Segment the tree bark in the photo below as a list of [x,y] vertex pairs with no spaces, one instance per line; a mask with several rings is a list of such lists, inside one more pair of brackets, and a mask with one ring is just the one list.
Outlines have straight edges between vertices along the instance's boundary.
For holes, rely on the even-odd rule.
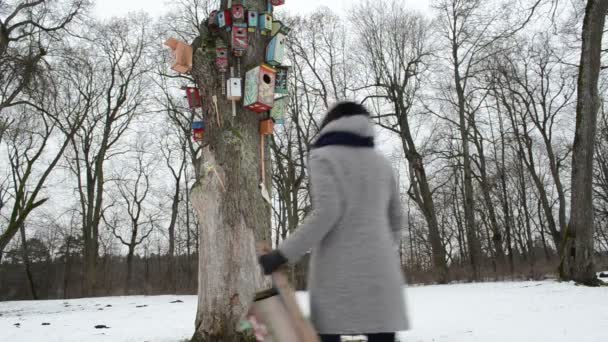
[[[212,104],[211,94],[217,95],[221,124],[220,128],[212,105],[207,109],[205,147],[202,154],[205,162],[201,169],[191,194],[193,206],[196,212],[199,225],[199,257],[198,308],[196,318],[196,330],[191,341],[220,342],[250,341],[252,337],[236,331],[239,320],[243,319],[256,293],[265,283],[257,262],[255,241],[270,241],[270,207],[262,198],[259,187],[261,154],[259,128],[260,115],[244,109],[238,104],[237,115],[233,118],[231,104],[222,93],[222,80],[214,65],[215,54],[207,54],[202,47],[195,45],[194,67],[192,73],[203,94],[203,103]],[[249,36],[249,49],[241,61],[243,67],[238,77],[243,77],[246,71],[264,62],[264,49],[269,40],[257,32]],[[247,1],[248,8],[263,12],[266,8],[266,0]],[[194,42],[202,42],[208,33],[206,27],[201,27],[202,35]],[[229,36],[223,32],[219,35],[227,42]],[[269,155],[269,144],[265,144],[265,156]],[[231,65],[236,65],[236,58],[230,57]],[[222,0],[222,9],[226,8],[226,0]],[[267,157],[266,175],[270,169]]]
[[25,226],[23,223],[20,227],[20,231],[22,246],[22,253],[23,261],[25,268],[25,272],[28,285],[33,300],[38,300],[38,298],[32,273],[31,270],[31,263],[29,257],[27,244],[27,240],[25,232]]
[[572,169],[571,216],[565,239],[564,256],[565,265],[561,267],[561,278],[570,279],[588,285],[594,285],[598,283],[595,272],[594,255],[594,221],[593,198],[593,169],[596,127],[600,100],[598,92],[598,82],[601,63],[602,38],[604,29],[605,19],[608,9],[608,0],[588,0],[586,9],[582,33],[582,49],[579,67],[576,128],[573,149]]

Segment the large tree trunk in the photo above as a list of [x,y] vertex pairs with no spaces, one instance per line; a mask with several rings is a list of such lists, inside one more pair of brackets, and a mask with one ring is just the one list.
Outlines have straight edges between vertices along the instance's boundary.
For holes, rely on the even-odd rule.
[[598,92],[598,81],[601,64],[602,39],[606,15],[608,10],[608,0],[589,0],[587,4],[582,33],[582,49],[579,70],[576,127],[573,151],[572,171],[571,212],[570,222],[566,235],[563,261],[565,261],[560,273],[562,278],[571,279],[584,284],[592,285],[598,282],[595,272],[594,255],[594,219],[592,182],[593,178],[593,165],[597,116],[600,104]]
[[[236,331],[239,320],[243,319],[257,291],[265,284],[257,261],[255,241],[270,241],[270,206],[262,199],[259,187],[261,175],[260,168],[261,154],[259,128],[260,115],[242,108],[241,101],[237,105],[237,115],[233,118],[231,104],[221,92],[221,75],[214,67],[214,55],[205,52],[197,43],[205,39],[201,37],[195,41],[195,49],[193,76],[203,91],[204,103],[212,104],[211,95],[217,95],[222,126],[218,127],[215,113],[209,108],[206,117],[206,146],[203,151],[204,164],[192,191],[192,201],[199,224],[199,248],[198,309],[196,320],[196,331],[191,341],[219,342],[248,341],[252,338]],[[264,62],[264,51],[268,40],[258,33],[250,34],[248,52],[241,60],[242,68],[239,77],[243,78],[246,71]],[[266,7],[266,0],[252,0],[247,2],[248,8],[263,12]],[[228,35],[222,31],[221,36],[226,42]],[[230,65],[236,65],[236,59],[232,57]],[[268,143],[264,155],[269,156]],[[266,177],[268,187],[271,177]],[[203,27],[202,36],[208,31]],[[222,9],[227,5],[223,0]],[[266,173],[271,169],[268,165]]]

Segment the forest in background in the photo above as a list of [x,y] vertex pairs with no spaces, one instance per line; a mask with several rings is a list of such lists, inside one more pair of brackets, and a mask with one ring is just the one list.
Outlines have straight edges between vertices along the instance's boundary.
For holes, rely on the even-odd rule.
[[[321,8],[308,15],[282,15],[292,30],[287,43],[290,94],[285,124],[277,128],[272,138],[273,236],[276,244],[295,230],[310,208],[305,158],[323,115],[337,100],[352,99],[362,102],[371,110],[383,152],[390,156],[399,175],[404,211],[402,263],[410,282],[436,282],[556,276],[564,249],[564,239],[569,219],[571,188],[570,180],[584,2],[551,1],[486,1],[436,0],[431,13],[414,13],[401,2],[359,2],[343,15]],[[140,13],[102,21],[91,17],[89,1],[0,1],[0,266],[0,299],[57,298],[118,294],[195,293],[199,243],[198,220],[191,204],[190,190],[202,169],[201,147],[192,140],[190,126],[194,118],[180,88],[194,81],[168,71],[170,55],[161,43],[171,35],[192,43],[214,2],[198,0],[178,0],[165,17],[154,20]],[[608,113],[602,105],[598,114],[594,179],[595,249],[599,267],[608,268]],[[304,286],[304,267],[297,267],[294,273],[299,287]],[[600,73],[600,96],[605,100],[606,74]]]

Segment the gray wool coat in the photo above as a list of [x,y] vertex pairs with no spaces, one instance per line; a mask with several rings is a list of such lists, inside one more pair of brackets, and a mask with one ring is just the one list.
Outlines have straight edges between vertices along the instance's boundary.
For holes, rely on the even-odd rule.
[[[392,168],[388,160],[372,148],[364,148],[331,145],[315,149],[309,155],[309,165],[313,210],[307,217],[302,225],[277,248],[293,264],[311,249],[309,284],[311,319],[318,333],[350,335],[355,334],[388,333],[409,329],[403,290],[404,282],[396,246],[401,236],[401,214],[400,197]],[[367,137],[373,136],[374,131],[368,117],[357,115],[334,120],[322,130],[321,135],[329,132],[343,131]]]

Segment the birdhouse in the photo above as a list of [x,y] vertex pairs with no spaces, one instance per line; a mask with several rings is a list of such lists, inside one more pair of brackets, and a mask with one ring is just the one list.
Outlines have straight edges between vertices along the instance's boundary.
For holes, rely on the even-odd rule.
[[274,123],[272,119],[266,119],[260,121],[260,135],[272,135],[274,130]]
[[186,87],[186,95],[190,109],[198,108],[202,107],[202,100],[200,94],[199,89],[195,87]]
[[215,10],[211,12],[208,19],[208,27],[211,32],[215,32],[219,31],[218,23],[217,18],[218,12],[219,11]]
[[284,56],[285,46],[285,41],[286,37],[281,33],[277,33],[272,39],[269,44],[267,48],[266,56],[266,60],[268,64],[275,66],[282,64]]
[[262,35],[266,35],[272,32],[272,26],[273,18],[272,13],[268,12],[264,12],[259,15],[258,24],[260,30]]
[[249,10],[247,13],[247,17],[248,17],[247,21],[248,25],[248,31],[250,32],[254,32],[257,30],[258,24],[258,17],[259,15],[257,11],[253,10]]
[[271,116],[275,123],[276,124],[280,124],[280,125],[284,124],[284,119],[287,106],[288,98],[289,97],[281,97],[283,98],[276,99],[274,103],[274,105],[271,111]]
[[278,66],[276,69],[275,94],[279,94],[284,95],[288,94],[288,74],[289,68],[284,66]]
[[275,36],[277,33],[281,33],[287,36],[291,32],[291,28],[283,24],[283,22],[276,20],[272,22],[274,23],[273,24],[271,34],[271,36]]
[[219,45],[217,46],[216,47],[216,65],[217,69],[221,72],[225,72],[227,71],[229,66],[228,57],[228,51],[227,47]]
[[241,78],[229,78],[227,81],[227,96],[228,100],[237,101],[241,99],[242,97],[242,82]]
[[189,72],[192,68],[193,50],[191,46],[185,43],[174,38],[169,38],[164,44],[171,48],[174,59],[171,69],[179,73],[184,74]]
[[274,69],[267,65],[262,65],[250,70],[246,74],[245,82],[244,107],[252,111],[260,113],[268,111],[272,108],[274,101],[274,92],[276,72]]
[[203,121],[196,121],[192,123],[192,133],[193,139],[195,142],[199,142],[203,141],[204,138],[205,126]]
[[230,30],[232,25],[232,20],[231,11],[229,10],[223,10],[225,11],[220,11],[217,15],[217,20],[218,26],[221,30],[222,29]]
[[245,10],[242,4],[234,4],[231,9],[232,15],[232,20],[235,22],[243,22],[245,18]]
[[235,23],[233,27],[232,34],[232,50],[235,56],[239,56],[243,55],[248,48],[248,41],[247,24],[243,23]]
[[280,6],[285,4],[285,0],[270,0],[270,3],[274,6]]

